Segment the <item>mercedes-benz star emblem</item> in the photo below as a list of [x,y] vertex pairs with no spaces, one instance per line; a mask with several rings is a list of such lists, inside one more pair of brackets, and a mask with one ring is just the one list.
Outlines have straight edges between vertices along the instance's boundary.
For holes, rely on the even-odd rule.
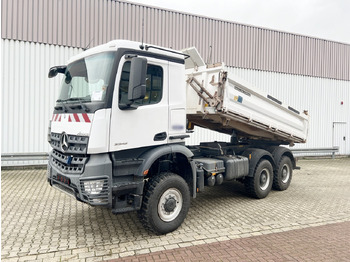
[[68,136],[64,131],[61,135],[60,140],[60,147],[63,152],[65,152],[69,149]]

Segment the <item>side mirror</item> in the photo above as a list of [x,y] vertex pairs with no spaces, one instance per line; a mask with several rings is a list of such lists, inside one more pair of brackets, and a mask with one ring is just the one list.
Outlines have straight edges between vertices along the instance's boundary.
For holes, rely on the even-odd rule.
[[147,59],[145,58],[133,57],[131,60],[130,70],[130,74],[128,90],[128,100],[132,101],[132,102],[138,99],[142,99],[145,97],[146,93],[146,83],[147,63]]
[[66,66],[57,66],[50,68],[48,75],[48,78],[52,78],[56,76],[57,76],[58,73],[60,73],[64,74],[66,69]]

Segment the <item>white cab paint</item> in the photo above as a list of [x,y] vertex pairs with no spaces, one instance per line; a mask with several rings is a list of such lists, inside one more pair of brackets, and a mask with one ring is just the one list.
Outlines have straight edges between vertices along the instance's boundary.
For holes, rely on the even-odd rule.
[[109,148],[109,141],[110,127],[111,109],[101,109],[97,111],[96,110],[94,117],[93,123],[89,140],[88,151],[87,153],[91,154],[102,153],[108,152]]
[[[169,62],[169,83],[168,81],[169,89],[169,137],[174,136],[182,136],[186,135],[186,98],[185,74],[184,66],[181,64]],[[168,143],[172,143],[184,141],[183,139],[170,139]]]
[[148,146],[159,145],[168,143],[168,135],[165,140],[159,141],[154,141],[155,135],[165,132],[168,134],[168,101],[169,97],[168,90],[168,61],[147,57],[148,64],[154,64],[162,67],[163,71],[163,92],[161,101],[156,104],[141,106],[133,110],[123,110],[119,108],[119,81],[121,77],[121,71],[126,59],[123,57],[120,62],[118,69],[115,86],[113,98],[112,113],[109,151],[117,151]]

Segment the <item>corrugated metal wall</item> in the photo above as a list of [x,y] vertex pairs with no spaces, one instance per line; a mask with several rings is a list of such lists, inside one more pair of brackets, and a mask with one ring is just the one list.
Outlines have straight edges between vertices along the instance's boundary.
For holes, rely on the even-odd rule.
[[[58,94],[60,82],[59,78],[47,79],[48,70],[51,66],[65,63],[68,58],[82,51],[81,49],[7,40],[1,40],[2,50],[2,76],[1,89],[2,101],[1,105],[2,119],[1,135],[2,143],[2,153],[47,152],[51,149],[46,141],[47,128]],[[301,147],[316,148],[333,146],[332,141],[332,122],[346,122],[346,154],[350,154],[350,81],[344,81],[293,75],[236,68],[230,68],[232,72],[255,85],[262,90],[299,110],[308,109],[311,117],[310,130],[307,144],[297,146]],[[202,129],[196,128],[195,133],[187,140],[187,144],[197,144],[201,141],[229,141],[229,136]]]
[[[118,38],[140,41],[142,37],[142,22],[144,18],[144,42],[179,49],[190,46],[196,46],[205,59],[211,58],[211,62],[224,61],[231,66],[236,66],[232,70],[246,80],[297,109],[308,109],[311,115],[310,132],[308,143],[298,147],[328,147],[333,145],[336,138],[331,138],[345,128],[346,138],[344,145],[346,154],[350,154],[350,93],[350,45],[224,21],[121,1],[107,0],[1,0],[2,19],[1,23],[2,33],[2,75],[1,79],[2,109],[2,153],[49,152],[49,146],[46,140],[47,127],[58,93],[59,79],[47,79],[48,68],[54,65],[64,64],[69,57],[82,51],[82,47],[93,46]],[[196,128],[196,135],[187,140],[189,144],[197,144],[201,141],[228,140],[228,136]],[[339,132],[332,127],[333,122],[341,122],[341,128]],[[212,45],[212,54],[208,51]]]
[[1,40],[2,49],[1,58],[2,67],[1,92],[2,99],[1,108],[2,119],[1,136],[2,153],[49,152],[49,145],[46,141],[48,124],[52,114],[59,91],[60,82],[59,78],[50,79],[47,77],[49,68],[54,65],[65,64],[69,57],[82,51],[81,49],[39,44],[9,40]]
[[[142,22],[144,18],[144,42],[179,49],[191,46],[196,46],[204,58],[210,57],[210,46],[212,46],[211,62],[225,61],[230,66],[268,71],[345,80],[350,80],[350,45],[309,37],[251,26],[168,10],[121,1],[109,0],[2,0],[2,38],[82,48],[101,44],[113,39],[125,39],[141,41],[142,37]],[[221,15],[213,13],[213,17]]]

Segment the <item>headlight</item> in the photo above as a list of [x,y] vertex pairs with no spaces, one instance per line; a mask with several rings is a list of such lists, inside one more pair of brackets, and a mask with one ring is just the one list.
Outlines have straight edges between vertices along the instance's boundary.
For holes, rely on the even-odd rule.
[[84,181],[84,186],[85,192],[92,195],[96,195],[101,193],[103,189],[104,181],[105,180],[95,180],[91,181]]

